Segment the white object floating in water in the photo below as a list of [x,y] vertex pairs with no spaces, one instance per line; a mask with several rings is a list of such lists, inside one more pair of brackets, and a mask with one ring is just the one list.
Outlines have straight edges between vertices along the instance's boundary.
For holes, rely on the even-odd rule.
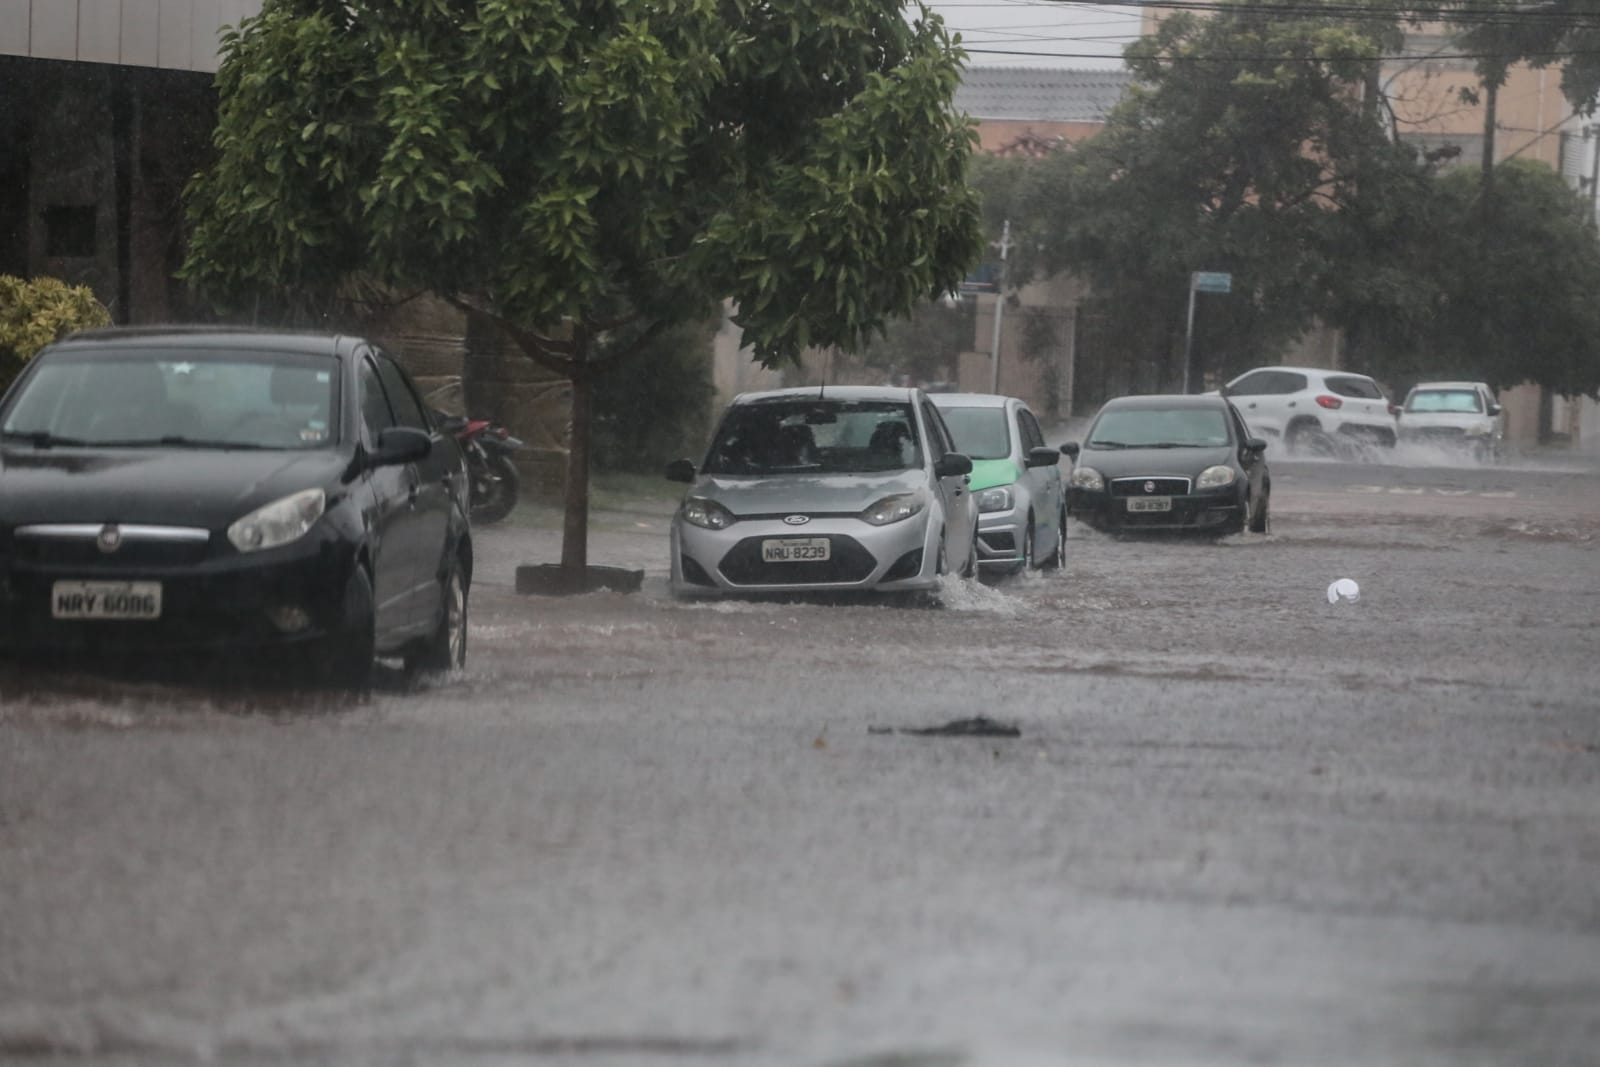
[[1327,599],[1330,604],[1345,602],[1354,603],[1360,599],[1360,589],[1357,582],[1348,578],[1343,578],[1331,583],[1327,591]]

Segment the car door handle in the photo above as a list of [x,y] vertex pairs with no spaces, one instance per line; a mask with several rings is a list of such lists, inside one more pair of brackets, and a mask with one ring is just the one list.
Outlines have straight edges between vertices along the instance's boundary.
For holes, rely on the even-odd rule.
[[1297,403],[1292,401],[1287,403],[1287,408],[1295,408]]

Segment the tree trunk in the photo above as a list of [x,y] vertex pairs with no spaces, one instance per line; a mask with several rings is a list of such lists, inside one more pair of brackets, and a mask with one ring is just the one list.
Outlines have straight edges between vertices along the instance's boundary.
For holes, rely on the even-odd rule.
[[587,528],[588,524],[590,461],[593,411],[593,380],[591,370],[587,363],[587,338],[580,333],[578,337],[576,359],[571,378],[571,416],[569,450],[565,484],[564,520],[561,565],[567,571],[584,571],[587,567]]
[[1489,80],[1486,85],[1484,130],[1481,160],[1481,207],[1486,232],[1492,209],[1491,202],[1494,186],[1494,172],[1499,80]]

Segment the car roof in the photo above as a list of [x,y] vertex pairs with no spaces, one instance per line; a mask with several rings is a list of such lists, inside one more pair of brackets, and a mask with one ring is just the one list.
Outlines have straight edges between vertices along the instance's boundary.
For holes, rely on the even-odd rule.
[[920,391],[912,388],[879,386],[829,386],[802,387],[747,393],[735,397],[732,403],[736,405],[806,399],[822,401],[886,401],[913,402]]
[[1282,371],[1312,375],[1352,377],[1376,381],[1369,375],[1360,372],[1337,369],[1287,365],[1272,365],[1252,368],[1235,376],[1231,381],[1236,381],[1245,376],[1260,371]]
[[251,347],[312,354],[333,355],[352,349],[359,339],[351,336],[321,332],[265,329],[258,327],[157,325],[100,328],[76,332],[51,347],[60,349],[92,350],[99,347],[114,348],[125,344],[158,342],[163,346],[177,348]]
[[1019,399],[997,394],[974,393],[940,393],[930,394],[929,399],[938,407],[995,408],[1002,408],[1013,402],[1025,407]]
[[1412,391],[1427,390],[1483,390],[1492,392],[1486,384],[1481,382],[1453,381],[1432,381],[1428,382],[1421,382],[1412,387]]
[[1102,410],[1122,410],[1126,409],[1143,410],[1165,410],[1191,408],[1200,409],[1224,407],[1228,403],[1223,397],[1216,395],[1156,394],[1152,395],[1135,395],[1118,397],[1108,401],[1103,405]]

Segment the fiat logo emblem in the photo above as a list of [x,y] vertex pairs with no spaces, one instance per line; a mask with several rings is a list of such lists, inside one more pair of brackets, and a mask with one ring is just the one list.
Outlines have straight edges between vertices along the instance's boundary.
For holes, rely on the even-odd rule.
[[809,522],[809,516],[800,514],[792,514],[783,518],[784,523],[793,526],[803,525]]
[[107,524],[99,532],[96,539],[97,546],[102,553],[108,554],[115,553],[121,546],[123,539],[122,530],[115,524]]
[[1156,484],[1152,481],[1146,481],[1143,486],[1145,493],[1154,493],[1156,489]]

